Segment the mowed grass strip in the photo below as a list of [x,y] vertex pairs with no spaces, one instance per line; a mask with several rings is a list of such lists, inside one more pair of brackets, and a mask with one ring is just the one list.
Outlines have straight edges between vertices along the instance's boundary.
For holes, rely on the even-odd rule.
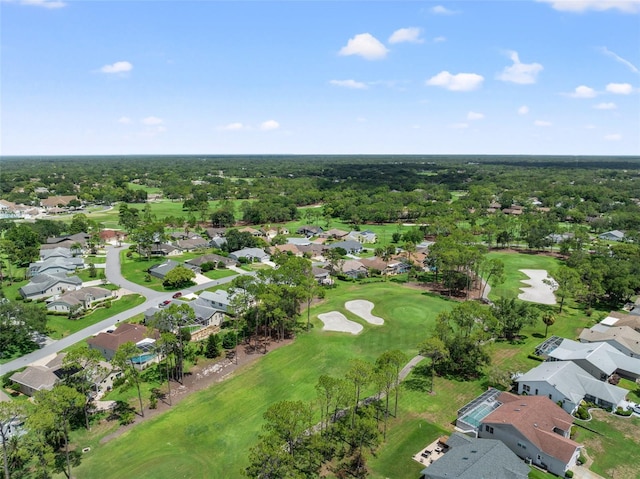
[[[383,352],[390,349],[402,349],[409,357],[417,352],[416,345],[431,333],[437,313],[452,306],[449,302],[424,295],[419,291],[401,287],[394,283],[380,283],[364,286],[342,284],[330,294],[330,299],[312,309],[314,329],[308,334],[301,334],[293,344],[269,353],[228,380],[191,396],[175,406],[173,410],[138,426],[87,455],[75,473],[78,477],[103,479],[127,477],[146,478],[203,477],[240,477],[240,471],[246,465],[249,448],[256,443],[263,422],[262,415],[271,404],[284,399],[315,400],[315,384],[322,373],[341,377],[348,368],[350,359],[357,358],[373,361]],[[359,335],[323,332],[316,314],[339,309],[352,320],[361,321],[366,329]],[[382,317],[387,321],[381,326],[370,325],[344,309],[344,302],[353,299],[368,299],[376,305],[372,313]]]

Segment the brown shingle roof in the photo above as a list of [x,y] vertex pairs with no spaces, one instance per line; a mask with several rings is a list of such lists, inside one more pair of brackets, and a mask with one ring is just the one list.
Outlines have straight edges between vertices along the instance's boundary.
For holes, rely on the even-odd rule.
[[153,335],[149,336],[147,327],[139,324],[121,323],[113,333],[103,332],[94,337],[87,339],[88,345],[107,350],[116,351],[118,347],[127,342],[131,342],[136,343],[148,337],[159,337],[157,332]]
[[486,424],[510,424],[532,443],[547,454],[566,462],[570,461],[575,451],[580,445],[572,440],[554,432],[554,428],[564,431],[568,431],[573,423],[573,417],[552,401],[544,396],[518,396],[510,393],[502,392],[497,399],[503,404],[487,416],[481,423]]

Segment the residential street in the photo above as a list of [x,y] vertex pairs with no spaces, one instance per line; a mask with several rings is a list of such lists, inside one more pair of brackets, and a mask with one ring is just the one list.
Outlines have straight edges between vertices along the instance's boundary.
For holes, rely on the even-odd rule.
[[[120,251],[129,245],[124,244],[119,248],[112,246],[106,247],[107,255],[105,273],[108,281],[132,292],[140,294],[147,299],[143,304],[113,316],[59,340],[51,343],[42,348],[4,364],[0,365],[0,375],[26,366],[44,359],[74,344],[98,333],[120,322],[142,313],[151,307],[155,306],[160,302],[171,298],[172,292],[159,292],[131,282],[127,280],[121,275],[120,266]],[[236,276],[229,276],[221,279],[200,284],[183,290],[184,293],[197,292],[213,286],[228,283]],[[234,268],[237,273],[253,274]]]

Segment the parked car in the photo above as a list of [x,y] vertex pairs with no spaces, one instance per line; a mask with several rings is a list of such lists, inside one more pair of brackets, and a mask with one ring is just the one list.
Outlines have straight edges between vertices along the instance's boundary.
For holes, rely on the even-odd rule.
[[182,296],[182,292],[177,292],[171,296],[175,299],[180,298]]
[[159,308],[163,308],[167,306],[171,303],[171,300],[166,300],[162,302],[158,305]]

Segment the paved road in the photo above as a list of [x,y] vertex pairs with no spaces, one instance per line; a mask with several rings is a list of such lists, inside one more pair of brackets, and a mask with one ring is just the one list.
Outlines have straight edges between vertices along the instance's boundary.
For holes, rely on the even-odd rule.
[[[159,292],[129,281],[121,275],[120,266],[120,251],[123,249],[108,245],[105,272],[108,281],[129,291],[140,294],[146,298],[145,303],[111,317],[68,336],[60,340],[51,343],[42,348],[4,364],[0,365],[0,375],[29,365],[42,360],[74,344],[98,333],[120,322],[142,313],[151,307],[157,306],[158,303],[167,299],[171,299],[172,293]],[[200,284],[184,290],[182,292],[197,292],[214,286],[231,282],[235,276],[230,276],[221,279]],[[234,269],[237,273],[253,274],[240,270]],[[128,246],[123,243],[123,247]]]

